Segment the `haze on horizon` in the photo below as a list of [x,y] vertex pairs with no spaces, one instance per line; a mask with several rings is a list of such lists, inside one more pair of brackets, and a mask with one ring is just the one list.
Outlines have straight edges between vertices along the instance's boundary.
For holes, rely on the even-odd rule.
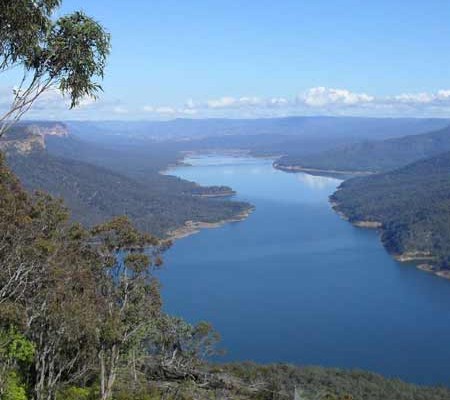
[[[446,117],[450,116],[450,23],[450,3],[441,0],[397,2],[385,0],[363,4],[355,0],[319,1],[311,2],[287,0],[281,2],[197,1],[181,2],[132,0],[125,2],[65,0],[61,14],[80,8],[97,18],[112,34],[112,53],[105,76],[104,91],[99,101],[85,100],[78,109],[69,111],[57,92],[47,92],[27,116],[28,119],[141,120],[220,117],[231,118],[252,118],[300,115]],[[0,79],[0,109],[7,108],[18,70]]]

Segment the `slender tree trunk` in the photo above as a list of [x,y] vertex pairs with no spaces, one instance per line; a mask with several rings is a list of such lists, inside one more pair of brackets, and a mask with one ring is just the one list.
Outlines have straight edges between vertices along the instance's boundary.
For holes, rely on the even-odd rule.
[[105,354],[103,349],[102,349],[99,354],[100,364],[100,389],[101,399],[104,399],[105,391],[105,377],[106,373],[105,360]]
[[137,383],[137,376],[136,359],[136,352],[134,349],[132,352],[133,367],[133,371],[134,387],[136,387]]
[[45,377],[46,365],[45,354],[47,350],[45,347],[44,350],[40,356],[39,357],[36,363],[36,370],[38,373],[38,377],[36,381],[34,391],[36,400],[45,400],[45,390],[44,392],[45,384]]
[[109,353],[109,366],[105,359],[106,357],[106,353],[103,349],[100,354],[100,364],[101,372],[100,370],[101,378],[100,376],[101,386],[101,400],[108,400],[112,398],[113,388],[116,378],[117,367],[119,359],[119,353],[116,345],[113,345]]

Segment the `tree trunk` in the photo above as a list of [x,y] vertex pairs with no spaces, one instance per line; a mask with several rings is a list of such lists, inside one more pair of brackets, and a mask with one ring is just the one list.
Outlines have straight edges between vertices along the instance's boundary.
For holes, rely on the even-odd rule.
[[118,353],[117,346],[113,345],[109,353],[109,364],[107,367],[106,356],[106,352],[103,350],[101,351],[99,356],[100,360],[100,375],[101,393],[101,400],[107,400],[111,399],[113,391],[113,387],[116,379],[116,373],[119,356]]

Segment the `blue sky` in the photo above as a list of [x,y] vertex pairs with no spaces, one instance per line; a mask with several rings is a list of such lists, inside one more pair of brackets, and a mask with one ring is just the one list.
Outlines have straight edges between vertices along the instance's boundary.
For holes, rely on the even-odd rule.
[[81,109],[67,113],[58,106],[53,110],[51,95],[31,115],[38,117],[51,117],[56,113],[67,118],[96,119],[148,119],[221,116],[230,117],[245,117],[328,114],[335,115],[361,115],[450,116],[450,1],[380,0],[376,1],[334,0],[226,1],[64,0],[60,15],[80,8],[101,22],[112,35],[112,50],[103,84],[105,92],[96,104],[86,103]]

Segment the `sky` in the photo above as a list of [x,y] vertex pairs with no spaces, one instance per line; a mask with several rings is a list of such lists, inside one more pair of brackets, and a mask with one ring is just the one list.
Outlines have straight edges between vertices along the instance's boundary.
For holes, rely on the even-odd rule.
[[[300,115],[413,116],[422,117],[450,117],[450,2],[434,0],[379,0],[375,1],[337,0],[251,0],[243,1],[101,0],[64,0],[57,16],[81,9],[101,22],[112,36],[112,50],[105,73],[101,98],[96,102],[85,99],[79,109],[68,111],[66,103],[55,90],[47,93],[29,114],[28,118],[51,119],[117,119],[144,120],[217,117],[248,118]],[[0,76],[0,98],[7,98],[18,76]]]

